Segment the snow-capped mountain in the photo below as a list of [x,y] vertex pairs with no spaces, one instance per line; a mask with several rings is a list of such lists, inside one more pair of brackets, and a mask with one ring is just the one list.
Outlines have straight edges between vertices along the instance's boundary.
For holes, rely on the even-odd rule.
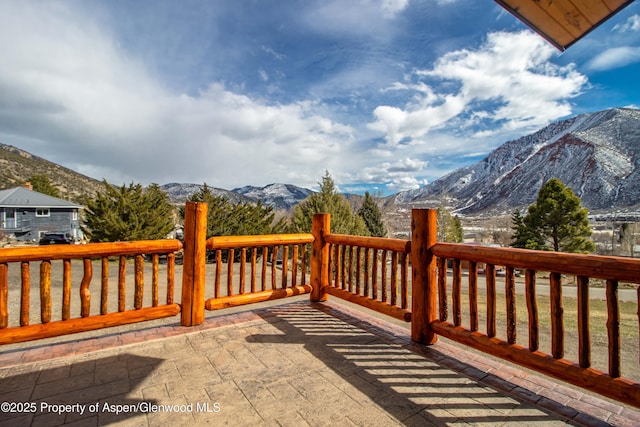
[[[167,193],[171,202],[177,204],[183,204],[193,194],[198,192],[203,186],[202,184],[182,183],[168,183],[160,186],[160,189]],[[228,190],[212,187],[208,187],[214,196],[224,196],[234,203],[242,201],[248,201],[251,200],[237,193]]]
[[394,199],[395,204],[438,204],[445,195],[449,200],[447,204],[453,206],[459,213],[511,213],[514,209],[526,207],[534,201],[542,184],[552,177],[558,178],[581,198],[584,206],[591,210],[636,209],[640,206],[640,110],[627,108],[618,108],[599,112],[580,115],[570,119],[553,123],[538,132],[503,144],[478,163],[455,171],[419,189],[398,193]]
[[234,189],[232,191],[256,201],[260,200],[265,206],[272,206],[277,210],[287,210],[296,205],[313,193],[313,191],[290,184],[275,183],[262,187],[247,186]]
[[[231,190],[227,190],[213,187],[209,187],[212,193],[216,196],[223,196],[235,203],[245,201],[257,203],[260,200],[264,206],[272,206],[277,210],[287,210],[296,205],[310,195],[314,191],[289,184],[280,184],[276,183],[261,187],[247,186]],[[171,183],[160,186],[160,188],[167,193],[171,201],[176,204],[183,203],[187,200],[189,196],[197,192],[202,188],[202,184],[178,183]]]

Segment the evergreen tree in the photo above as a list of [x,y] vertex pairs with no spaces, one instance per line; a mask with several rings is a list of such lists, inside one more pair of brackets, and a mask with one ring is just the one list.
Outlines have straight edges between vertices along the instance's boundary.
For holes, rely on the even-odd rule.
[[363,220],[371,236],[378,237],[385,237],[387,233],[382,217],[382,214],[377,204],[372,196],[367,192],[365,192],[365,196],[362,207],[358,210],[358,214]]
[[347,200],[336,191],[334,181],[327,170],[320,184],[320,192],[311,195],[295,207],[290,229],[294,233],[307,233],[311,232],[313,215],[319,213],[327,213],[331,215],[331,232],[336,234],[369,235],[366,225],[362,218],[354,213]]
[[[199,191],[190,196],[188,200],[192,202],[204,202],[208,204],[207,225],[207,237],[218,236],[268,234],[272,232],[272,224],[275,215],[272,207],[263,206],[261,202],[254,204],[247,202],[231,203],[225,196],[215,196],[205,182]],[[180,211],[181,217],[184,218],[184,207]]]
[[565,187],[560,180],[553,178],[543,185],[538,194],[537,200],[528,209],[527,215],[520,220],[513,218],[519,222],[516,226],[513,240],[515,245],[532,249],[580,253],[587,253],[595,251],[595,244],[589,238],[591,234],[587,209],[581,206],[581,201],[569,187]]
[[437,240],[443,242],[462,243],[464,236],[463,229],[459,217],[451,215],[450,211],[442,204],[437,210]]
[[54,197],[59,198],[60,196],[58,189],[54,186],[52,184],[47,176],[42,174],[35,174],[28,178],[33,190],[34,191]]
[[540,248],[544,246],[544,241],[541,235],[526,225],[524,221],[524,218],[517,209],[512,215],[511,222],[512,220],[512,228],[513,232],[511,246],[519,248],[534,249]]
[[174,218],[173,207],[170,203],[167,195],[161,190],[157,184],[153,184],[145,189],[139,184],[124,185],[117,187],[110,184],[104,180],[105,190],[98,192],[94,199],[85,199],[86,209],[83,230],[92,240],[98,242],[143,240],[164,238],[174,227]]

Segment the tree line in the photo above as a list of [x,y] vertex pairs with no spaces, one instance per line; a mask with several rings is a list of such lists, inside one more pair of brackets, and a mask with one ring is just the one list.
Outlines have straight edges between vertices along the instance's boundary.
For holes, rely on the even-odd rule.
[[[319,183],[320,191],[313,194],[296,206],[290,216],[283,217],[276,221],[274,207],[243,201],[234,203],[224,196],[215,195],[205,183],[198,192],[191,195],[188,200],[192,202],[206,202],[208,206],[207,237],[218,236],[292,233],[307,233],[311,231],[312,218],[315,213],[330,213],[332,233],[381,237],[386,237],[387,232],[380,209],[374,197],[366,191],[361,207],[355,211],[344,196],[338,193],[334,180],[327,170]],[[140,184],[116,186],[103,180],[104,189],[91,198],[85,198],[83,231],[91,241],[100,242],[162,239],[175,230],[176,224],[184,220],[184,207],[177,209],[171,204],[168,197],[156,183],[145,188]],[[593,252],[596,246],[592,241],[587,209],[582,207],[580,199],[558,179],[553,178],[543,184],[534,203],[528,207],[525,215],[516,210],[511,217],[512,229],[511,246],[519,248],[585,253]],[[462,243],[463,231],[459,217],[452,215],[443,202],[438,209],[438,241]],[[57,190],[44,175],[34,175],[30,179],[35,190],[58,198]]]
[[[290,217],[283,217],[276,221],[273,207],[245,201],[235,203],[223,196],[215,195],[206,183],[187,199],[191,202],[206,202],[208,206],[207,221],[207,237],[218,236],[290,233],[310,233],[313,213],[331,213],[331,227],[333,233],[385,237],[387,232],[382,218],[382,214],[374,198],[367,191],[360,209],[354,211],[348,201],[338,192],[332,177],[327,171],[320,182],[320,191],[311,195],[295,207]],[[85,206],[83,232],[91,241],[100,242],[162,239],[175,229],[175,224],[184,220],[184,206],[176,210],[165,194],[156,183],[144,188],[139,184],[116,186],[103,180],[104,189],[91,198],[85,198]]]

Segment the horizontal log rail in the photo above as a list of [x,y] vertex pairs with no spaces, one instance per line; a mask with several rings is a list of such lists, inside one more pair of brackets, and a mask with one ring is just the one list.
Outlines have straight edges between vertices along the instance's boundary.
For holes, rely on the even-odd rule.
[[500,248],[475,245],[444,243],[438,242],[432,249],[434,255],[443,258],[456,258],[476,262],[482,262],[488,264],[541,271],[603,279],[613,279],[625,282],[637,283],[640,279],[640,259],[609,256],[575,254],[511,248]]
[[280,235],[216,236],[207,239],[206,248],[209,252],[208,259],[214,264],[213,297],[205,300],[205,310],[215,310],[309,293],[312,289],[307,280],[308,258],[307,245],[315,240],[312,234],[283,234]]
[[[640,259],[536,251],[520,249],[486,247],[478,245],[435,243],[429,249],[436,259],[437,271],[438,317],[430,322],[430,328],[437,334],[479,350],[640,408],[640,384],[622,376],[621,359],[620,313],[618,297],[618,286],[621,281],[640,284]],[[608,338],[608,372],[603,372],[591,366],[591,339],[589,285],[591,279],[605,280],[607,315],[606,329]],[[565,317],[562,292],[562,282],[565,275],[576,276],[578,361],[565,359]],[[524,274],[524,296],[527,313],[520,315],[520,320],[526,319],[528,330],[528,341],[526,346],[517,342],[517,325],[516,298],[522,297],[516,293],[516,269],[522,269]],[[482,332],[479,324],[478,287],[479,266],[483,266],[486,285],[486,329]],[[497,281],[504,281],[505,339],[497,338]],[[536,291],[540,271],[548,278],[549,294],[549,313],[539,313]],[[540,351],[539,324],[541,315],[547,315],[550,322],[550,354]],[[468,326],[462,326],[462,308],[463,262],[468,273]],[[640,306],[640,291],[638,291],[638,303]],[[498,270],[503,277],[498,280]]]
[[182,247],[182,243],[177,240],[148,240],[144,241],[121,242],[103,243],[91,243],[84,245],[63,245],[41,246],[10,248],[3,248],[0,251],[0,263],[25,262],[48,260],[78,259],[89,258],[97,258],[115,256],[130,256],[138,254],[162,254],[179,251]]
[[411,242],[406,240],[336,234],[329,234],[323,237],[330,247],[328,265],[329,273],[327,293],[334,296],[407,322],[411,322],[411,315],[409,295],[409,261],[411,250]]
[[208,250],[223,249],[232,249],[246,247],[257,247],[281,245],[307,244],[313,242],[313,235],[309,234],[274,234],[270,235],[256,235],[234,236],[216,236],[208,238],[206,246]]
[[[0,249],[0,344],[5,344],[45,338],[173,316],[180,312],[180,306],[174,302],[175,253],[182,248],[182,242],[175,240],[146,241],[8,248]],[[160,255],[166,255],[166,281],[165,304],[160,304]],[[112,281],[117,281],[117,302],[109,303],[109,287]],[[15,268],[19,281],[9,283],[9,268]],[[14,309],[9,307],[9,293],[21,303]],[[131,284],[127,286],[127,266],[133,263]],[[32,264],[39,263],[39,274],[33,277]],[[110,275],[110,265],[114,262],[118,264],[117,272]],[[81,271],[76,280],[72,282],[72,268]],[[31,285],[36,280],[38,284],[38,290],[34,292]],[[36,311],[40,311],[39,321],[34,321]],[[59,271],[62,277],[54,277],[53,271]],[[101,271],[94,275],[95,266]],[[145,256],[151,258],[145,262]],[[71,317],[73,313],[79,317]]]

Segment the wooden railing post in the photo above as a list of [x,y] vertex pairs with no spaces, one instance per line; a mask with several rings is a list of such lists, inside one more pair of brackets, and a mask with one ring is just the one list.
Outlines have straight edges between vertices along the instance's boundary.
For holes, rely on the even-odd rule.
[[431,251],[431,247],[436,243],[437,231],[437,211],[433,209],[412,209],[412,232],[411,248],[412,264],[412,311],[411,336],[413,341],[423,344],[434,344],[437,340],[437,336],[429,324],[437,319],[437,303],[436,258]]
[[183,269],[181,315],[181,326],[193,326],[201,324],[204,320],[205,304],[206,243],[207,221],[207,204],[198,202],[187,202],[185,207]]
[[330,214],[314,214],[312,222],[312,234],[314,238],[312,245],[311,256],[310,277],[312,289],[310,295],[311,302],[327,301],[328,297],[326,289],[329,283],[329,267],[328,263],[329,257],[329,245],[326,241],[325,236],[330,234]]

